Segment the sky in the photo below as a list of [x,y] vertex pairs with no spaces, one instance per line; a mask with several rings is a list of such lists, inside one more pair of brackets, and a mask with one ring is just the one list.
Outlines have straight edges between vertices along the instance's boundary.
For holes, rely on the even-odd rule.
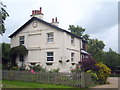
[[1,1],[8,7],[5,8],[9,14],[11,16],[7,18],[5,22],[6,26],[6,32],[3,36],[0,42],[5,42],[10,43],[10,38],[7,37],[20,27],[31,18],[30,16],[32,12],[32,10],[39,10],[40,7],[42,7],[42,11],[44,15],[43,20],[48,21],[46,22],[51,22],[53,17],[54,18],[57,17],[59,22],[59,27],[64,29],[68,30],[69,25],[77,25],[82,27],[86,29],[85,34],[89,34],[91,39],[92,38],[95,39],[102,40],[105,44],[106,45],[104,50],[107,51],[111,48],[115,51],[118,52],[118,10],[118,1],[120,0],[3,0],[5,1]]

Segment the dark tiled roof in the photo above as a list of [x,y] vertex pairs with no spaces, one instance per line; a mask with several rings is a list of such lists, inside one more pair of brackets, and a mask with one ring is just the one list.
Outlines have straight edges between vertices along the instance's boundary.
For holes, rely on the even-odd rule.
[[70,32],[68,32],[68,31],[58,27],[47,22],[43,20],[39,19],[35,17],[33,17],[22,26],[12,34],[9,36],[11,38],[18,33],[23,29],[30,23],[34,20],[38,20],[38,21],[47,25],[58,30],[63,31],[61,32],[66,32],[68,34],[77,38],[82,39],[81,37],[75,35]]

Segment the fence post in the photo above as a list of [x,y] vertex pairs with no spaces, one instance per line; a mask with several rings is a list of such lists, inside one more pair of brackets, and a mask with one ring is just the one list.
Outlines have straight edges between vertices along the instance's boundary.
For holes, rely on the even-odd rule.
[[84,88],[85,86],[85,73],[83,72],[81,72],[81,87]]

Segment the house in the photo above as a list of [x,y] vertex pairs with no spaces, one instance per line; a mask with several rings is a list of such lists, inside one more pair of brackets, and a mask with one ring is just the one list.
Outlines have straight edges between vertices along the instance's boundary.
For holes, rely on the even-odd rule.
[[[87,52],[85,50],[86,46],[85,48],[86,43],[82,38],[77,36],[66,30],[62,29],[58,27],[59,22],[58,22],[57,18],[53,18],[51,23],[49,23],[43,20],[44,13],[43,15],[42,10],[42,8],[39,9],[41,10],[33,10],[32,12],[31,19],[28,21],[22,26],[12,34],[9,36],[11,39],[11,48],[17,46],[21,44],[25,46],[27,48],[28,52],[29,53],[25,56],[17,56],[16,61],[16,62],[20,68],[22,61],[20,60],[24,60],[24,65],[29,66],[27,65],[39,64],[49,70],[59,68],[60,70],[60,72],[66,72],[70,71],[71,68],[75,68],[76,66],[76,65]],[[83,42],[85,45],[81,45]],[[83,49],[81,48],[83,47]],[[81,50],[82,49],[82,52]]]

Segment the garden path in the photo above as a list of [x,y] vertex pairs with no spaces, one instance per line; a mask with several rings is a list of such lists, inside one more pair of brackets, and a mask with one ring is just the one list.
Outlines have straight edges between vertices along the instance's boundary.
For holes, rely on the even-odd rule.
[[120,90],[120,77],[109,77],[108,80],[110,83],[111,84],[99,85],[91,88],[119,88]]

